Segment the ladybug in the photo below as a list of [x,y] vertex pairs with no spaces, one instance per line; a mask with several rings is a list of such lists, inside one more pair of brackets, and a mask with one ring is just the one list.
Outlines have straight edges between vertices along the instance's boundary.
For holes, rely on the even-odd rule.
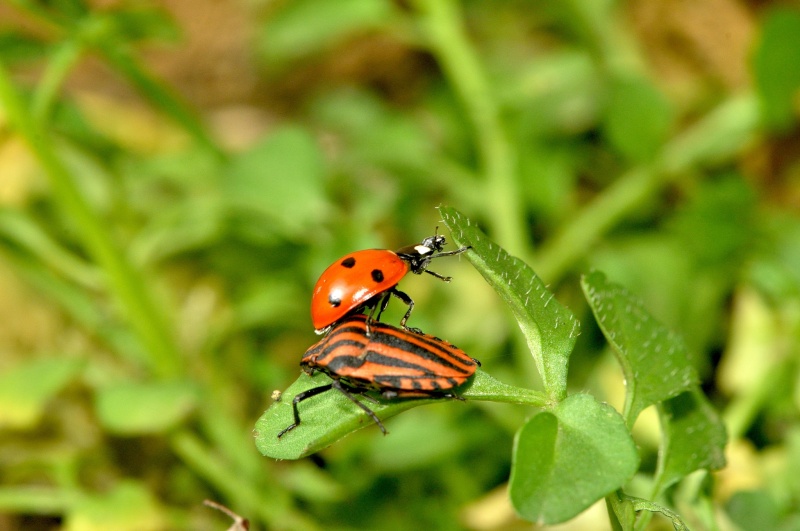
[[338,390],[370,416],[385,435],[386,429],[375,413],[354,396],[360,394],[372,399],[366,392],[371,391],[379,392],[385,399],[420,398],[460,398],[451,390],[464,384],[475,372],[480,363],[449,342],[414,329],[402,329],[376,321],[369,327],[369,317],[362,314],[354,314],[340,320],[324,338],[307,350],[300,364],[306,373],[324,372],[332,379],[330,383],[298,393],[292,400],[294,422],[276,436],[280,438],[300,424],[298,403],[332,389]]
[[446,243],[446,237],[436,234],[417,244],[404,247],[394,251],[383,249],[373,249],[357,251],[344,256],[325,270],[314,287],[311,304],[312,321],[317,334],[323,334],[329,331],[334,324],[352,311],[367,308],[378,309],[377,320],[387,306],[390,296],[395,296],[409,306],[400,324],[404,329],[414,306],[413,300],[405,293],[395,288],[400,281],[409,271],[415,274],[428,273],[448,283],[452,277],[445,277],[426,268],[434,258],[457,255],[466,251],[471,247],[464,247],[451,251],[441,252]]

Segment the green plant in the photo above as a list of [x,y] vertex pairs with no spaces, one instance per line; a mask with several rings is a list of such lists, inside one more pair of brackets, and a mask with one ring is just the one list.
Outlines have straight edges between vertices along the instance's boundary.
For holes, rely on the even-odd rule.
[[[569,357],[579,333],[579,323],[568,309],[562,306],[529,267],[486,237],[470,219],[451,207],[439,207],[456,245],[472,247],[466,256],[511,309],[525,337],[543,383],[544,393],[501,384],[481,370],[460,394],[465,399],[516,403],[543,408],[519,429],[515,438],[509,495],[519,515],[535,523],[554,524],[568,520],[605,496],[614,526],[634,530],[636,511],[660,512],[671,518],[676,529],[688,529],[675,512],[655,502],[671,486],[696,470],[716,471],[724,466],[725,427],[699,387],[699,380],[682,340],[651,317],[635,297],[597,271],[583,277],[582,284],[589,305],[619,361],[626,383],[626,399],[622,414],[585,393],[567,395],[567,372]],[[256,425],[256,445],[265,456],[281,459],[298,459],[322,449],[348,433],[371,424],[358,407],[338,393],[328,393],[311,404],[303,403],[303,425],[283,440],[275,435],[292,422],[291,398],[317,385],[328,376],[302,376],[266,411]],[[658,410],[662,428],[658,467],[650,482],[649,501],[626,494],[623,489],[641,464],[630,431],[642,410],[652,405]],[[386,418],[433,400],[391,400],[372,407],[379,418]],[[647,515],[638,521],[640,526],[649,519]]]
[[[496,530],[520,525],[506,494],[515,434],[537,406],[531,438],[569,421],[585,400],[609,401],[619,412],[642,460],[632,480],[605,500],[624,523],[639,509],[677,513],[695,530],[721,529],[730,521],[747,531],[796,528],[800,517],[800,377],[800,232],[797,141],[800,17],[782,2],[621,2],[573,0],[545,3],[439,0],[295,0],[284,2],[113,2],[7,0],[0,7],[0,528],[218,530],[231,522],[200,502],[218,500],[259,528],[301,530],[326,528]],[[535,328],[517,334],[513,321],[543,323],[512,298],[509,306],[461,259],[440,264],[452,285],[406,277],[401,286],[419,303],[412,324],[447,338],[480,357],[485,370],[474,379],[470,405],[430,401],[391,420],[391,438],[363,429],[307,459],[289,462],[262,458],[252,442],[252,424],[269,404],[271,392],[296,379],[300,355],[316,339],[308,319],[308,293],[330,258],[370,247],[393,248],[417,241],[441,223],[435,205],[456,204],[496,242],[530,266],[582,326],[576,341],[538,351]],[[624,329],[626,321],[598,312],[581,288],[580,272],[601,270],[615,285],[592,273],[583,280],[586,290],[616,299],[618,283],[638,294],[651,314],[684,337],[689,364],[728,428],[727,468],[719,473],[684,473],[715,453],[690,454],[679,442],[697,431],[707,407],[689,391],[667,400],[658,382],[630,379],[642,370],[626,334],[605,340],[602,319]],[[355,427],[346,423],[312,436],[320,448]],[[600,503],[577,518],[597,527],[608,521]],[[328,411],[327,401],[307,404],[311,422]],[[623,352],[624,389],[612,345]],[[384,319],[394,323],[403,315],[391,304]],[[302,377],[285,394],[309,384]]]

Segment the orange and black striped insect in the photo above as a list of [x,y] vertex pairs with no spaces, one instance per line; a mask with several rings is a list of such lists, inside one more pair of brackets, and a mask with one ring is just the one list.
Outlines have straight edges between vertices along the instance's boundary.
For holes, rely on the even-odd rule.
[[278,434],[279,439],[301,423],[297,404],[330,389],[337,389],[367,413],[385,435],[387,430],[372,410],[358,400],[354,395],[372,391],[378,392],[385,398],[420,398],[427,397],[460,398],[450,390],[463,384],[474,374],[479,362],[448,342],[413,329],[402,329],[375,321],[370,322],[368,335],[367,316],[358,313],[340,321],[325,338],[308,349],[301,361],[301,366],[305,372],[312,374],[317,371],[323,372],[332,378],[333,382],[297,394],[292,401],[294,422]]

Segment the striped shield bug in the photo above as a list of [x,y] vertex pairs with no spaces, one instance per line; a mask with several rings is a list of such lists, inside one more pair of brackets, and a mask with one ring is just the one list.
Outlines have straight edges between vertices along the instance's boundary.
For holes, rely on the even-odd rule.
[[426,269],[433,258],[456,255],[467,251],[470,247],[464,247],[451,251],[442,251],[446,241],[444,236],[435,234],[418,244],[404,247],[395,251],[384,249],[372,249],[353,252],[341,258],[325,270],[319,278],[313,290],[311,305],[312,322],[317,333],[323,334],[330,330],[334,324],[348,314],[365,307],[378,308],[378,319],[388,303],[390,296],[395,296],[409,306],[400,324],[403,329],[414,307],[414,301],[405,293],[395,288],[400,280],[409,272],[416,274],[428,273],[446,282],[452,279]]
[[338,390],[368,414],[385,435],[386,429],[375,413],[354,396],[371,391],[378,392],[385,398],[425,398],[429,397],[460,398],[451,390],[463,384],[474,374],[479,362],[448,342],[414,329],[403,329],[373,321],[367,328],[368,316],[357,313],[339,321],[326,337],[308,349],[301,361],[301,366],[306,373],[323,372],[332,378],[332,382],[297,394],[292,401],[294,422],[278,434],[278,439],[301,423],[297,404],[332,388]]

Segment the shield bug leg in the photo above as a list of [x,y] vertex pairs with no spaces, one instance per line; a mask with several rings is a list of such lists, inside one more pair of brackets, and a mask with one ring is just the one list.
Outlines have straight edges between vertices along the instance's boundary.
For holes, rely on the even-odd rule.
[[282,430],[276,437],[280,439],[284,435],[295,428],[300,425],[301,422],[298,410],[298,404],[307,399],[329,390],[334,387],[334,382],[299,393],[293,398],[292,403],[294,423]]
[[388,434],[386,428],[374,412],[355,398],[352,393],[343,386],[339,380],[334,380],[331,385],[334,388],[338,390],[370,416],[372,420],[376,423],[384,435]]

